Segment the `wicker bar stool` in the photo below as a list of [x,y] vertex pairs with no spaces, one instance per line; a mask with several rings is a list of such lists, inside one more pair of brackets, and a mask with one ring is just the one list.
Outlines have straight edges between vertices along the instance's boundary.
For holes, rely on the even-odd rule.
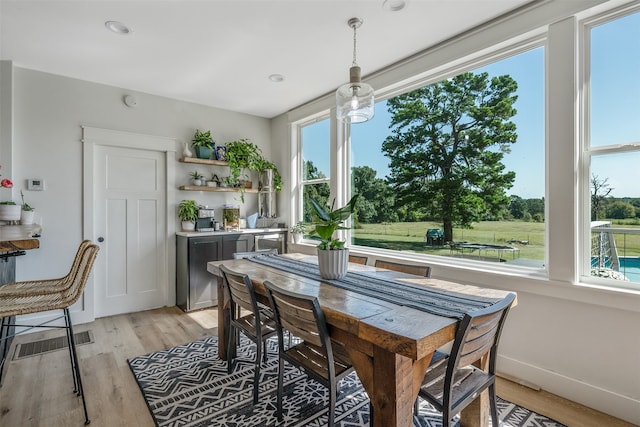
[[[76,347],[69,307],[79,299],[83,292],[99,249],[97,245],[83,242],[80,246],[69,275],[59,279],[46,280],[40,281],[42,285],[40,290],[36,285],[37,281],[8,283],[2,287],[8,288],[0,296],[0,318],[2,318],[1,333],[3,341],[28,330],[35,328],[65,328],[67,336],[69,352],[74,384],[74,392],[82,398],[85,420],[85,425],[90,423],[85,399]],[[33,325],[17,324],[12,326],[28,328],[15,334],[8,335],[10,325],[8,319],[13,316],[24,315],[55,310],[64,310],[62,315],[39,324]],[[50,325],[59,319],[64,319],[65,326]]]

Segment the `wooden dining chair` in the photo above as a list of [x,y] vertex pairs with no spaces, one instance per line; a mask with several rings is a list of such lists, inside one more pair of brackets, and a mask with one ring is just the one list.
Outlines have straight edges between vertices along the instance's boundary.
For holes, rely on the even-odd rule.
[[352,255],[350,253],[348,261],[351,263],[354,263],[366,265],[368,261],[368,257],[364,256]]
[[245,252],[236,252],[232,254],[233,258],[233,259],[237,259],[250,258],[263,255],[278,255],[278,251],[275,247],[270,249],[264,249],[255,251]]
[[377,259],[375,262],[375,267],[382,268],[415,275],[426,277],[430,277],[431,271],[431,266],[414,265],[399,263]]
[[[230,300],[230,324],[227,359],[229,375],[233,368],[233,354],[238,333],[239,331],[256,344],[253,401],[255,405],[258,401],[261,360],[266,360],[266,347],[265,340],[277,334],[275,321],[271,311],[267,312],[260,309],[251,280],[248,275],[234,271],[221,264],[220,267]],[[244,310],[249,313],[242,316],[240,310]]]
[[[69,307],[78,301],[83,292],[99,249],[97,245],[87,242],[83,242],[77,254],[69,275],[59,279],[44,280],[40,281],[41,287],[48,292],[41,292],[37,285],[39,281],[19,282],[9,283],[2,286],[3,292],[0,296],[0,316],[2,320],[0,332],[3,341],[34,328],[65,328],[74,384],[74,391],[82,400],[86,424],[90,423],[88,415],[75,341]],[[45,312],[59,309],[63,310],[62,316],[37,324],[9,324],[9,319],[14,316]],[[12,326],[16,328],[27,328],[13,334],[8,333]],[[63,318],[65,326],[52,325],[51,323]]]
[[[334,426],[336,397],[338,382],[354,370],[346,350],[341,344],[330,339],[326,322],[317,298],[288,291],[278,287],[269,281],[264,282],[275,317],[279,339],[279,362],[277,404],[277,417],[280,422],[283,418],[284,364],[285,361],[303,370],[311,377],[329,389],[328,426]],[[285,328],[302,341],[285,349],[283,335]]]
[[[447,354],[436,352],[425,375],[415,403],[415,414],[418,414],[418,400],[424,398],[443,414],[443,426],[454,425],[452,418],[479,396],[481,392],[488,388],[492,426],[498,426],[499,422],[496,403],[495,382],[495,369],[499,339],[509,310],[516,296],[511,292],[501,301],[488,307],[465,314],[458,327],[451,351]],[[477,367],[473,365],[484,358],[488,353],[489,357],[486,367]]]

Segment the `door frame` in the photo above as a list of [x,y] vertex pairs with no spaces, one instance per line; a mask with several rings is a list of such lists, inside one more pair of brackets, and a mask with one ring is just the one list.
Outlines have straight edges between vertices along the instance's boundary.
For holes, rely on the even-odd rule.
[[[95,208],[95,195],[94,158],[96,146],[106,146],[144,150],[155,151],[164,153],[166,172],[166,192],[165,196],[166,224],[165,252],[166,258],[164,275],[166,282],[166,297],[165,306],[175,305],[176,298],[175,279],[175,238],[176,222],[174,216],[169,214],[169,206],[173,204],[175,199],[175,157],[180,143],[177,139],[88,126],[82,125],[83,161],[83,238],[92,240],[98,244],[94,218]],[[92,274],[87,282],[79,311],[74,313],[74,322],[79,323],[95,321],[95,284]]]

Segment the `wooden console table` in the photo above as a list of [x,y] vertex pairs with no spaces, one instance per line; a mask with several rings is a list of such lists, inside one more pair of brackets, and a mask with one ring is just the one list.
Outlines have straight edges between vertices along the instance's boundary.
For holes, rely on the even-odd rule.
[[[25,255],[27,250],[35,249],[39,248],[39,242],[38,238],[42,230],[40,225],[34,224],[32,225],[8,225],[0,226],[0,285],[15,281],[15,275],[16,257]],[[0,341],[0,379],[5,360],[5,348],[7,352],[11,344],[11,339]],[[4,338],[9,335],[13,334],[13,327],[8,331],[0,330],[0,339]],[[14,318],[9,323],[14,324]]]

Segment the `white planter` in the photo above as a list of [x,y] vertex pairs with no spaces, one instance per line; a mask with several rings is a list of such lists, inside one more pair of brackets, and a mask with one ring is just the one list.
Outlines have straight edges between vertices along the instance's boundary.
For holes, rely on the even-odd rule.
[[181,223],[183,232],[184,231],[194,231],[195,229],[195,222],[191,221],[182,221]]
[[211,187],[217,187],[217,182],[215,181],[207,181],[206,184],[206,186]]
[[17,221],[21,219],[22,205],[0,205],[0,220],[5,221]]
[[202,180],[196,179],[198,180],[194,179],[193,181],[193,185],[196,186],[202,186]]
[[339,279],[346,276],[348,267],[349,249],[337,250],[322,250],[318,249],[318,260],[320,275],[326,279]]
[[294,244],[298,244],[302,241],[303,235],[303,233],[292,233],[293,239]]
[[20,223],[23,225],[29,225],[34,223],[35,210],[28,211],[22,210],[21,211]]

